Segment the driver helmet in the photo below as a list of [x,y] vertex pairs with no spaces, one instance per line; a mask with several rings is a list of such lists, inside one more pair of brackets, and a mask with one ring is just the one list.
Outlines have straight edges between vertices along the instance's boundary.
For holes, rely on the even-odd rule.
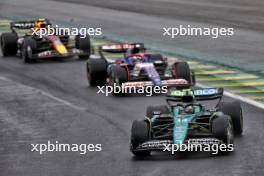
[[195,113],[195,109],[194,106],[190,105],[190,106],[185,107],[184,112],[187,114],[194,114]]
[[141,53],[145,53],[146,52],[146,48],[142,47],[137,47],[133,48],[129,48],[126,53],[127,56],[130,55]]
[[50,24],[48,20],[44,18],[39,18],[41,19],[37,19],[35,22],[34,27],[36,30],[40,30],[42,28],[47,28],[48,24],[49,26]]
[[140,56],[129,56],[128,59],[128,63],[131,65],[135,65],[137,63],[141,62],[141,60],[142,60]]

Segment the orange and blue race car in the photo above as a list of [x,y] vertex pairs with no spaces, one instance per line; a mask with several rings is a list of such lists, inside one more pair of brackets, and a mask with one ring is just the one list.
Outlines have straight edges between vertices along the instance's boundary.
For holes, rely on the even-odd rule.
[[48,26],[52,28],[51,24],[49,20],[42,18],[44,19],[38,19],[34,21],[18,21],[10,23],[11,32],[2,33],[0,40],[2,54],[4,57],[9,56],[18,56],[22,57],[25,63],[30,63],[35,61],[39,59],[49,58],[66,57],[70,57],[77,56],[81,59],[85,59],[89,58],[91,51],[91,44],[89,36],[80,36],[78,35],[73,38],[67,34],[59,35],[38,35],[33,31],[38,31],[48,28]]

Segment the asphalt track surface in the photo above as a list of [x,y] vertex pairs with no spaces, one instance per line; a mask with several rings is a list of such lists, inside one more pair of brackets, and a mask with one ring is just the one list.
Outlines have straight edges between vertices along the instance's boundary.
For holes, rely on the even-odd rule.
[[[227,156],[211,156],[200,154],[175,155],[171,156],[160,154],[143,159],[135,159],[128,149],[131,124],[132,120],[143,118],[146,106],[150,104],[164,104],[164,97],[159,96],[151,97],[136,96],[128,97],[118,97],[98,95],[96,89],[88,87],[85,72],[85,62],[73,60],[45,61],[34,64],[24,64],[17,58],[0,58],[0,172],[0,176],[13,175],[87,175],[92,176],[111,175],[134,176],[141,175],[145,176],[176,175],[245,175],[263,175],[264,171],[263,166],[263,128],[264,122],[262,110],[247,104],[242,104],[244,112],[245,128],[244,135],[236,139],[235,144],[236,151],[232,154]],[[0,2],[1,15],[13,12],[22,17],[46,16],[55,20],[68,22],[70,18],[76,23],[81,23],[85,25],[103,26],[108,33],[113,33],[117,35],[138,34],[139,38],[144,35],[144,39],[155,40],[161,40],[155,34],[159,33],[156,21],[163,23],[170,23],[171,19],[148,16],[136,13],[129,13],[104,9],[83,5],[76,5],[45,1],[35,1],[31,0],[11,1]],[[85,155],[72,152],[58,153],[47,153],[43,155],[36,153],[30,152],[30,143],[46,143],[49,140],[64,143],[101,143],[103,148],[102,152],[91,152]],[[261,51],[259,46],[252,41],[257,38],[260,43],[263,41],[259,31],[239,29],[241,35],[247,36],[242,39],[238,36],[233,39],[232,47],[243,50],[248,46],[253,54],[255,49]],[[222,46],[212,52],[218,53],[221,49],[225,49],[224,39],[215,45]],[[255,63],[262,64],[262,60],[258,57],[261,53],[253,55]],[[201,45],[205,45],[208,40],[200,39]],[[130,24],[131,20],[139,20],[137,24]],[[167,44],[175,42],[165,40],[163,43]],[[230,50],[226,55],[232,55],[234,50]],[[188,45],[183,40],[182,46]],[[140,22],[148,23],[147,27]],[[150,33],[142,32],[142,28]],[[240,57],[243,62],[248,60]],[[197,50],[203,46],[197,46]],[[231,101],[229,98],[225,97],[226,100]],[[244,54],[237,51],[241,56]]]

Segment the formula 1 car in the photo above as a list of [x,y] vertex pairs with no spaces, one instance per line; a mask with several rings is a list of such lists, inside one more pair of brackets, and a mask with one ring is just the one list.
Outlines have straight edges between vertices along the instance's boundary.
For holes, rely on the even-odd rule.
[[[243,119],[242,110],[239,102],[222,102],[221,99],[223,95],[223,88],[212,88],[184,89],[180,90],[179,89],[171,89],[168,94],[167,99],[168,105],[160,106],[149,106],[146,111],[146,118],[143,120],[137,120],[133,121],[131,132],[131,152],[137,156],[142,156],[149,155],[153,151],[164,151],[166,144],[167,146],[186,144],[206,144],[210,145],[212,144],[219,145],[223,144],[228,145],[233,144],[234,138],[234,134],[241,135],[243,131]],[[202,104],[197,102],[200,101],[216,100],[219,99],[218,103],[213,109],[209,110]]]
[[88,59],[90,55],[91,49],[90,39],[89,36],[76,36],[74,39],[67,34],[42,35],[42,37],[35,32],[32,31],[39,31],[43,29],[52,28],[50,21],[46,19],[38,19],[35,21],[23,21],[11,22],[10,25],[11,32],[2,33],[0,40],[1,48],[3,56],[13,56],[17,55],[22,57],[25,63],[35,62],[38,59],[48,58],[63,57],[68,57],[79,56],[79,58]]
[[169,65],[167,58],[159,54],[152,54],[147,52],[142,43],[133,43],[131,44],[113,44],[103,45],[99,47],[99,57],[91,57],[87,62],[87,76],[89,84],[92,86],[102,85],[107,84],[111,85],[115,84],[124,88],[131,87],[161,86],[175,86],[183,84],[195,85],[195,76],[190,70],[188,63],[184,62],[175,62]]

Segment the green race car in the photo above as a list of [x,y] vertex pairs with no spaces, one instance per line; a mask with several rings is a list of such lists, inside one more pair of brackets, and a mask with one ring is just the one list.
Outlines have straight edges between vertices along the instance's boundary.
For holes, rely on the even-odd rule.
[[[194,144],[200,148],[214,146],[224,145],[228,146],[222,151],[233,151],[233,147],[234,135],[241,135],[243,131],[243,118],[241,106],[238,101],[232,102],[222,102],[223,90],[222,88],[210,88],[188,89],[183,89],[179,90],[175,88],[170,90],[167,95],[167,105],[159,106],[149,106],[146,111],[146,118],[142,120],[137,120],[133,121],[131,132],[131,136],[130,149],[133,154],[137,156],[142,156],[149,155],[153,151],[168,151],[174,154],[175,150],[175,145],[184,145],[193,148]],[[220,100],[213,109],[207,109],[204,104],[199,103],[197,102],[204,100]],[[206,150],[198,150],[202,152]]]

